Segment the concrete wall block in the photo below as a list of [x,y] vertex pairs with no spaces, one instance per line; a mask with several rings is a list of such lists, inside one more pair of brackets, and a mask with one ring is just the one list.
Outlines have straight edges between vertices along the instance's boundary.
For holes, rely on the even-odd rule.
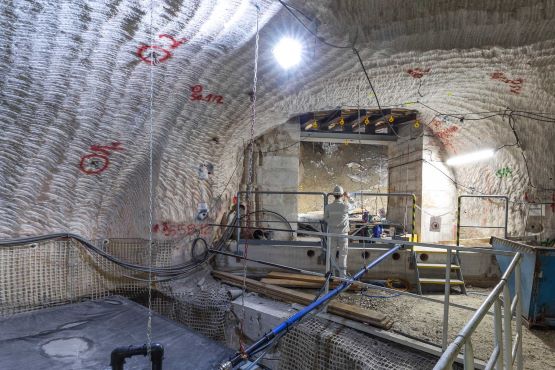
[[293,156],[264,156],[263,161],[263,168],[270,168],[279,169],[277,168],[289,169],[298,171],[299,163],[298,153]]

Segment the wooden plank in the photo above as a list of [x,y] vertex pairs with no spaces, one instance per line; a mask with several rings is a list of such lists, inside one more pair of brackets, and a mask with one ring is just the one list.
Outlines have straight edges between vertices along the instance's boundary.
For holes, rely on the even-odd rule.
[[[273,271],[268,273],[266,278],[261,280],[269,279],[281,279],[295,281],[314,283],[318,283],[319,284],[318,288],[322,286],[325,281],[325,277],[312,275],[301,274],[282,272],[277,271]],[[365,285],[361,284],[358,282],[354,282],[349,289],[351,291],[356,291],[361,290],[366,288]],[[332,276],[331,282],[331,286],[335,287],[339,285],[343,281],[339,280],[335,280]],[[266,282],[270,284],[280,285],[280,284],[272,282]]]
[[[290,288],[313,289],[319,289],[323,287],[324,281],[318,282],[319,281],[314,282],[306,281],[291,279],[284,279],[264,278],[259,281],[264,283],[284,287]],[[347,290],[350,291],[358,291],[361,289],[356,286],[351,285]],[[334,288],[338,286],[342,282],[336,281],[330,283],[330,287]]]
[[297,280],[280,279],[268,278],[264,278],[259,281],[263,283],[275,285],[283,287],[295,288],[318,289],[322,287],[323,283],[317,282],[312,282]]
[[[389,329],[393,325],[393,321],[383,314],[379,312],[368,310],[360,307],[332,301],[328,305],[329,312],[343,317],[367,323],[374,326]],[[316,297],[311,294],[303,293],[293,290],[261,282],[247,278],[245,282],[247,289],[275,298],[289,302],[307,305],[311,303]],[[237,286],[243,286],[243,277],[229,273],[218,271],[213,271],[212,275],[226,283]]]

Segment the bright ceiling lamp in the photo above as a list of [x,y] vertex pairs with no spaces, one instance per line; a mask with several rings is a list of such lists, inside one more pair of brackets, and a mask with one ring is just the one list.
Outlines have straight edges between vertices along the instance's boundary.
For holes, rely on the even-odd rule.
[[302,50],[302,46],[300,42],[292,38],[284,37],[278,43],[274,48],[273,51],[274,56],[278,62],[284,69],[288,69],[295,66],[301,61]]
[[495,154],[495,150],[491,149],[482,150],[450,158],[445,163],[450,166],[454,166],[466,164],[475,162],[487,159],[491,157]]

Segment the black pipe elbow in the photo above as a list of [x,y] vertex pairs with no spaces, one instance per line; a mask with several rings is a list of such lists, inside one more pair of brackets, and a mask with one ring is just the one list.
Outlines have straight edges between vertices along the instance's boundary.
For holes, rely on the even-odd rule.
[[[127,358],[139,355],[147,356],[148,352],[148,346],[145,344],[139,346],[135,345],[131,345],[126,347],[119,347],[115,349],[111,352],[111,360],[110,364],[113,370],[124,370],[124,365]],[[150,354],[152,365],[152,370],[162,370],[162,365],[164,350],[162,345],[158,343],[152,343],[150,346]]]

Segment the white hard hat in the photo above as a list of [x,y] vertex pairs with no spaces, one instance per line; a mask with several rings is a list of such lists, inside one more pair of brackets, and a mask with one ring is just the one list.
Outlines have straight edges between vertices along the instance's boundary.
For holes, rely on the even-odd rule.
[[333,195],[343,195],[344,191],[342,187],[338,185],[337,184],[334,188],[333,193]]

